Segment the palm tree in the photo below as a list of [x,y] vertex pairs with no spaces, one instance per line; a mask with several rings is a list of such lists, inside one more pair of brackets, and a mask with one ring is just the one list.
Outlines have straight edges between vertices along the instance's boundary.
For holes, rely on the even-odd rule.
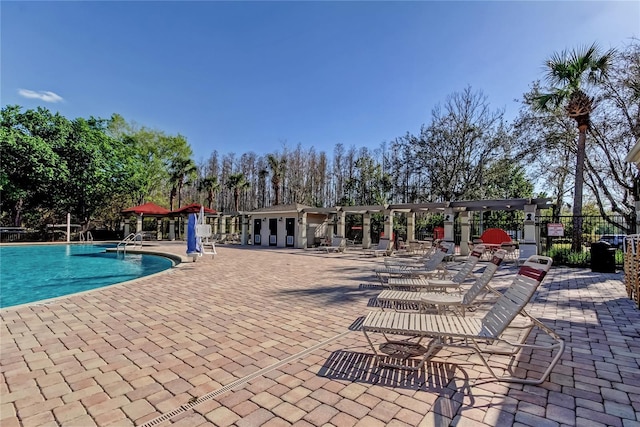
[[271,171],[271,182],[274,193],[275,198],[274,205],[280,204],[280,187],[285,175],[286,159],[284,156],[280,158],[275,155],[269,154],[267,157],[268,164]]
[[207,207],[212,209],[215,196],[215,192],[216,194],[220,188],[220,184],[218,181],[216,176],[208,176],[200,181],[198,187],[198,191],[202,191],[206,192]]
[[234,203],[235,211],[239,213],[239,199],[241,191],[245,190],[245,189],[250,187],[250,184],[243,173],[236,173],[230,175],[227,179],[226,184],[227,188],[233,191]]
[[176,158],[171,161],[170,170],[171,189],[170,196],[170,210],[173,210],[173,203],[177,194],[178,199],[178,208],[181,206],[181,192],[184,185],[189,179],[195,177],[197,167],[191,158]]
[[546,79],[551,87],[549,93],[539,95],[534,100],[534,108],[540,111],[547,112],[557,111],[562,106],[567,116],[575,120],[578,128],[578,138],[576,150],[576,161],[573,208],[574,236],[572,246],[573,251],[581,251],[582,229],[582,201],[584,181],[584,168],[586,145],[586,133],[590,125],[590,116],[595,107],[594,98],[589,96],[584,90],[589,86],[593,86],[603,81],[606,77],[614,53],[612,49],[601,55],[596,44],[590,46],[554,54],[545,63],[547,68]]

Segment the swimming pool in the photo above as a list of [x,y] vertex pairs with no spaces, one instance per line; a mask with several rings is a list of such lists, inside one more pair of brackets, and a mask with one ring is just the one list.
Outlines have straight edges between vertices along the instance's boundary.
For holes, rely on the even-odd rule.
[[97,288],[134,279],[162,271],[174,265],[171,260],[158,256],[127,253],[125,257],[121,254],[104,252],[108,248],[116,245],[73,245],[52,245],[4,246],[0,247],[0,308],[42,300]]

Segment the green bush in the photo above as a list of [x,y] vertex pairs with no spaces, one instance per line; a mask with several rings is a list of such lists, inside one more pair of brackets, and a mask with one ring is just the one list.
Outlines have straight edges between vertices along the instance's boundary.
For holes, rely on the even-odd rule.
[[[565,265],[575,267],[590,267],[591,263],[591,254],[590,250],[584,250],[581,252],[571,252],[571,243],[563,243],[561,244],[555,244],[548,250],[546,255],[552,258],[554,262],[554,265]],[[615,264],[619,266],[624,264],[624,253],[620,250],[615,250]]]
[[578,252],[571,252],[571,243],[562,243],[564,244],[553,245],[546,255],[553,259],[554,265],[566,265],[580,267],[586,267],[590,265],[590,252],[586,251]]

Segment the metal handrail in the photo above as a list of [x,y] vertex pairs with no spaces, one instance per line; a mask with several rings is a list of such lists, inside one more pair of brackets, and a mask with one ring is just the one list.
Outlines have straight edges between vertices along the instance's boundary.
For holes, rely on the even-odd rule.
[[79,240],[82,242],[93,242],[93,237],[91,232],[89,231],[87,231],[85,237],[85,232],[80,232],[79,235]]
[[142,247],[143,238],[142,233],[131,233],[126,237],[122,241],[118,243],[116,250],[117,254],[122,249],[124,255],[126,252],[126,248],[130,246],[137,247]]

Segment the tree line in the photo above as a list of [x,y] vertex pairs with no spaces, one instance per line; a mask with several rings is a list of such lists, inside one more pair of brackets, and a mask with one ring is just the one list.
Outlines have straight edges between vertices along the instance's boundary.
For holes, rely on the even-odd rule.
[[[557,216],[575,193],[575,160],[580,148],[578,134],[585,131],[584,159],[585,204],[593,204],[605,218],[623,217],[629,232],[635,223],[635,203],[639,198],[640,178],[638,166],[624,162],[625,155],[640,136],[640,47],[635,39],[619,51],[607,51],[607,72],[590,81],[588,100],[592,101],[587,128],[576,127],[576,119],[567,113],[567,103],[548,104],[541,108],[543,97],[567,89],[548,79],[547,86],[537,80],[522,97],[521,108],[514,121],[506,121],[504,110],[492,108],[485,93],[468,87],[453,93],[432,110],[429,120],[415,133],[408,132],[373,149],[335,144],[331,153],[285,142],[279,151],[268,153],[221,153],[215,148],[208,159],[196,165],[189,143],[183,135],[171,135],[130,122],[116,114],[109,118],[68,119],[44,108],[23,111],[20,106],[5,106],[0,113],[0,224],[36,227],[62,221],[68,211],[83,224],[98,219],[115,228],[123,208],[149,201],[174,209],[194,201],[223,212],[249,211],[273,205],[297,203],[312,206],[365,205],[552,196],[556,201]],[[534,183],[543,191],[534,195]]]

